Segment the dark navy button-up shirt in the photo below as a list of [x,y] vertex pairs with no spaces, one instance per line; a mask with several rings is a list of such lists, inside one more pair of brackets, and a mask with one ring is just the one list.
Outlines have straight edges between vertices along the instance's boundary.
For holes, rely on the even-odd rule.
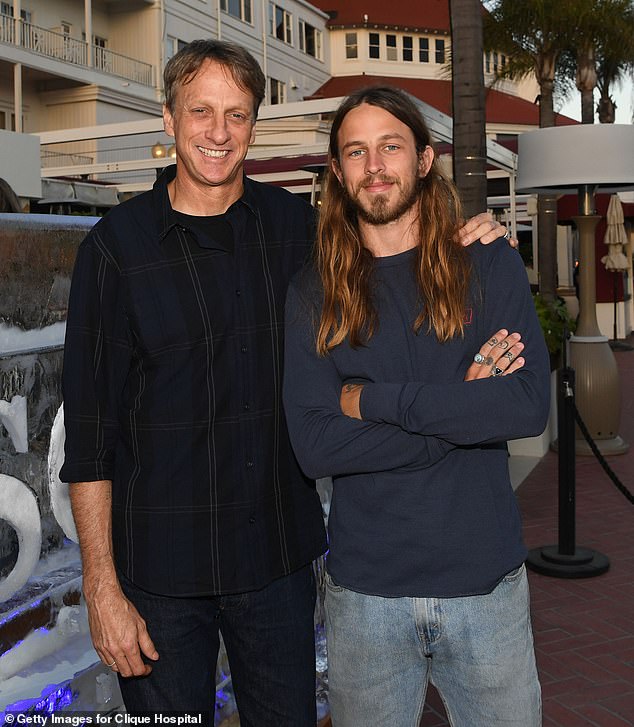
[[325,539],[320,504],[313,483],[302,475],[290,447],[281,400],[283,352],[283,308],[288,281],[305,259],[311,244],[314,220],[312,207],[285,191],[245,179],[244,195],[225,213],[233,234],[233,250],[224,239],[213,240],[213,226],[185,226],[186,219],[172,210],[166,188],[175,171],[173,167],[162,174],[152,190],[113,209],[89,234],[78,251],[69,305],[63,379],[66,427],[66,460],[60,476],[68,482],[113,481],[113,536],[116,566],[139,587],[162,594],[188,596],[255,590],[311,561],[325,549]]

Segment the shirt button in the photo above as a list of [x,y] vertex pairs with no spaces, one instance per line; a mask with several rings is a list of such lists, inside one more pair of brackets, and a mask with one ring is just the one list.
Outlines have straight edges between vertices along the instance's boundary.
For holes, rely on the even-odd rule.
[[252,468],[254,464],[253,461],[250,460],[246,462],[246,467],[248,468]]
[[250,517],[249,519],[249,523],[251,524],[255,524],[256,521],[255,517]]
[[243,406],[243,410],[245,411],[249,411],[250,409],[250,405],[248,403],[244,403]]
[[247,346],[243,345],[241,348],[241,352],[244,353],[246,353],[248,350]]
[[241,295],[241,290],[237,289],[235,292],[238,297]]

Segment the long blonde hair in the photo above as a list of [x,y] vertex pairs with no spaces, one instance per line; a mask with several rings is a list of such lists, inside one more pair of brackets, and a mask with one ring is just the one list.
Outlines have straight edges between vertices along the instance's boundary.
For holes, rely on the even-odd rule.
[[[341,185],[329,165],[326,175],[315,250],[316,266],[323,288],[323,302],[317,335],[317,351],[321,356],[348,338],[352,347],[359,347],[370,339],[376,327],[377,317],[372,301],[373,256],[361,243],[356,214],[350,202],[345,186]],[[422,307],[413,327],[417,333],[425,321],[441,343],[463,333],[466,300],[469,286],[470,266],[466,251],[455,238],[461,216],[460,202],[454,184],[445,176],[435,159],[427,175],[419,180],[418,213],[419,243],[415,266]],[[431,136],[423,117],[409,96],[395,88],[378,86],[359,90],[343,101],[334,118],[330,136],[329,157],[339,162],[338,131],[347,113],[364,103],[382,108],[412,129],[419,154],[431,143]]]

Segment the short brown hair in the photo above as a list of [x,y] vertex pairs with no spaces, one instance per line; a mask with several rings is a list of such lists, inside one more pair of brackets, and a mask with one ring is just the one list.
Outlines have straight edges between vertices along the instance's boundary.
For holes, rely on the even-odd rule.
[[212,39],[199,39],[189,43],[172,57],[166,65],[163,73],[165,98],[165,104],[171,113],[173,113],[176,94],[179,88],[192,80],[207,60],[216,62],[226,68],[240,89],[251,94],[254,99],[254,111],[255,117],[265,94],[266,80],[257,60],[243,47],[234,43]]

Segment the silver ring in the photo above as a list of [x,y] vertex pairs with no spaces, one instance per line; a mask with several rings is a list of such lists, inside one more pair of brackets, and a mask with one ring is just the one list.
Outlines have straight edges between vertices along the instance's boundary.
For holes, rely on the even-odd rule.
[[484,355],[478,352],[473,358],[473,361],[478,364],[482,364],[482,363],[485,359]]
[[492,368],[492,376],[496,377],[501,375],[503,373],[503,369],[500,368],[496,366]]
[[509,230],[508,229],[504,235],[503,234],[504,239],[509,240],[511,235]]
[[110,664],[106,664],[107,667],[110,668],[111,668],[116,665],[116,660],[115,660]]

